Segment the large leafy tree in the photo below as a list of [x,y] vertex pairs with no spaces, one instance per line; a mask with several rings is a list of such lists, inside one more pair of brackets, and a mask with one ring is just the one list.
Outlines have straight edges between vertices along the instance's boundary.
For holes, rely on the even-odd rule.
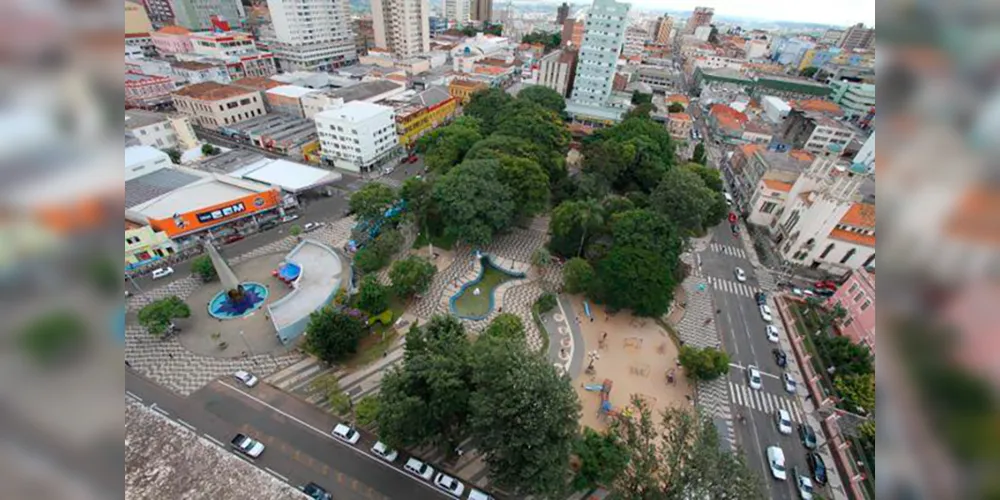
[[517,218],[531,217],[545,210],[549,199],[549,182],[548,173],[536,162],[530,159],[513,157],[505,154],[498,160],[499,166],[497,172],[499,179],[509,190],[512,195]]
[[477,160],[463,163],[435,182],[433,193],[433,198],[441,213],[445,233],[467,243],[475,245],[484,245],[491,241],[495,233],[507,227],[513,219],[516,209],[511,191],[500,179],[498,172],[498,162],[487,160]]
[[507,92],[502,89],[496,88],[489,88],[477,92],[472,95],[469,101],[464,107],[464,112],[466,116],[474,117],[481,121],[482,125],[482,130],[484,134],[489,134],[493,132],[499,120],[504,113],[504,109],[508,103],[512,102],[513,98]]
[[368,275],[362,280],[357,300],[357,307],[371,315],[377,315],[389,308],[389,292],[388,288],[380,283],[375,275]]
[[548,150],[530,141],[520,137],[514,137],[495,133],[476,143],[466,156],[466,160],[485,159],[498,159],[507,156],[534,160],[548,172],[551,185],[566,178],[565,157],[561,152]]
[[651,203],[654,208],[672,220],[683,231],[689,235],[700,234],[712,221],[713,207],[719,194],[706,187],[700,176],[692,171],[676,167],[665,174],[651,197]]
[[349,201],[350,208],[360,220],[372,220],[380,218],[398,199],[398,193],[391,187],[385,184],[377,182],[372,182],[365,185],[360,189],[352,194]]
[[837,377],[834,381],[834,386],[844,402],[847,409],[853,412],[858,412],[857,408],[861,408],[865,413],[874,413],[876,401],[875,390],[875,376],[873,372],[868,374],[852,374]]
[[700,142],[695,145],[691,158],[691,162],[704,165],[706,162],[706,153],[704,143]]
[[360,311],[352,309],[338,309],[328,306],[310,314],[309,321],[306,328],[306,349],[324,361],[329,362],[341,361],[357,351],[358,343],[367,330],[365,315]]
[[471,346],[462,325],[453,316],[435,316],[424,326],[414,325],[407,334],[403,365],[386,374],[381,383],[379,410],[377,418],[380,439],[393,447],[414,447],[432,445],[451,451],[463,440],[468,428],[472,382],[470,359]]
[[161,336],[166,333],[174,319],[190,317],[191,312],[189,306],[181,299],[175,295],[151,302],[141,309],[138,314],[138,320],[140,324],[147,329],[149,333],[155,336]]
[[484,332],[484,335],[521,342],[525,341],[525,328],[522,319],[513,313],[501,313],[494,318]]
[[609,430],[628,452],[629,459],[624,471],[612,487],[613,491],[624,498],[641,499],[737,498],[742,499],[765,498],[761,479],[751,471],[744,461],[742,454],[733,454],[721,449],[719,437],[711,418],[677,407],[667,408],[658,420],[643,399],[634,398],[632,402],[636,415],[632,418],[617,418]]
[[565,201],[554,209],[550,222],[550,230],[552,234],[550,248],[553,252],[565,256],[579,256],[583,255],[587,239],[603,228],[605,220],[603,207],[597,200],[583,200],[581,201]]
[[613,310],[630,309],[638,316],[655,317],[665,314],[673,297],[673,290],[675,286],[674,267],[668,259],[652,251],[640,248],[615,245],[607,256],[596,265],[597,279],[595,299],[604,303]]
[[576,394],[568,380],[558,374],[543,356],[529,352],[525,344],[491,336],[483,336],[476,342],[472,373],[475,389],[470,402],[472,413],[470,424],[489,465],[491,478],[500,486],[518,495],[556,496],[565,493],[569,457],[577,432],[580,407]]
[[[605,177],[617,192],[622,193],[633,191],[651,192],[656,186],[662,176],[675,162],[674,145],[666,129],[653,121],[642,117],[628,117],[616,126],[597,131],[585,140],[583,151],[584,155],[584,170],[605,171]],[[612,142],[603,146],[603,150],[598,153],[594,150],[598,143]],[[613,167],[602,166],[604,161],[613,161]]]
[[554,112],[528,100],[517,100],[506,105],[496,123],[495,133],[525,139],[538,145],[548,151],[555,151],[565,154],[572,138],[568,128],[559,116]]
[[723,183],[720,172],[719,170],[697,163],[692,162],[682,166],[682,168],[690,171],[698,175],[702,180],[706,187],[718,193],[723,192]]
[[683,241],[675,225],[667,218],[661,214],[649,210],[637,209],[616,214],[612,219],[612,232],[615,247],[630,247],[648,250],[664,258],[668,264],[676,265],[683,246]]
[[585,293],[591,290],[594,283],[595,273],[589,262],[582,258],[572,258],[563,266],[563,275],[565,291],[570,294]]
[[870,351],[867,347],[853,342],[847,337],[822,334],[813,337],[815,344],[825,364],[835,368],[835,376],[840,377],[852,375],[864,375],[874,373],[874,361]]
[[477,142],[483,138],[477,120],[468,120],[450,124],[435,131],[431,142],[426,146],[427,152],[424,157],[424,163],[429,170],[440,173],[446,172],[462,161],[467,153]]
[[611,487],[628,465],[629,451],[612,433],[600,433],[586,426],[582,435],[574,444],[573,453],[578,464],[578,469],[572,483],[574,491],[588,490],[601,486]]
[[389,273],[392,291],[399,297],[410,297],[415,294],[425,293],[430,286],[437,270],[434,264],[418,256],[412,255],[393,263]]
[[547,109],[556,113],[562,113],[565,109],[566,104],[565,99],[560,93],[550,88],[538,85],[524,87],[517,95],[517,99],[530,101],[540,105]]
[[711,348],[701,349],[689,346],[682,346],[678,358],[678,360],[688,376],[698,380],[713,380],[727,373],[729,369],[729,364],[730,360],[728,356],[725,352]]
[[218,275],[214,265],[208,255],[202,255],[191,260],[191,265],[192,273],[198,276],[204,282],[209,282],[218,279]]

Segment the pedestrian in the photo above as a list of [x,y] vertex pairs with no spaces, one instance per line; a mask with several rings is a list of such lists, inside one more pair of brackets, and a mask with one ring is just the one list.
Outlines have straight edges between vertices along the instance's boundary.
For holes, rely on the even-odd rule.
[[498,313],[502,313],[502,306],[501,306],[497,308],[497,311]]
[[174,358],[172,357],[174,357],[172,353],[168,353],[169,358],[172,359]]
[[126,367],[130,368],[132,367],[131,363],[127,360],[125,360],[125,363]]
[[592,322],[593,323],[595,319],[592,315],[590,318],[590,322]]
[[608,333],[607,332],[603,332],[602,338],[601,340],[602,342],[605,341],[608,335]]

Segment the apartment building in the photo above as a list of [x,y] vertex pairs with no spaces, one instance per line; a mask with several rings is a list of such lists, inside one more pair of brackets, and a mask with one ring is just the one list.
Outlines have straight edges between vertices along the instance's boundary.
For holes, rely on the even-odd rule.
[[492,6],[493,0],[471,0],[471,6],[470,19],[482,23],[487,23],[492,21],[493,11]]
[[125,34],[151,33],[153,29],[150,18],[144,7],[137,2],[126,0],[124,2],[124,11],[125,19],[124,26]]
[[175,84],[172,78],[165,76],[144,74],[135,72],[127,71],[124,76],[125,84],[125,103],[127,108],[135,107],[151,109],[169,104],[171,100],[171,94],[175,88]]
[[647,31],[639,26],[634,25],[627,28],[625,34],[625,41],[622,48],[621,55],[625,58],[642,55],[646,40],[649,37]]
[[264,100],[259,91],[213,82],[205,82],[197,84],[190,85],[174,92],[173,97],[177,111],[190,117],[192,124],[212,129],[219,129],[266,113],[264,105]]
[[458,26],[463,26],[469,23],[470,17],[470,0],[444,0],[444,16],[449,22],[453,22]]
[[199,142],[187,117],[182,115],[171,115],[141,110],[132,109],[125,111],[125,130],[135,138],[139,144],[163,150],[170,149],[185,150],[197,147]]
[[557,13],[556,24],[560,26],[564,24],[569,15],[570,7],[567,2],[563,2],[563,4],[557,8]]
[[182,26],[170,26],[166,26],[152,33],[151,36],[152,42],[158,53],[162,55],[184,53],[192,52],[191,31]]
[[612,0],[594,0],[586,21],[575,81],[572,91],[571,100],[582,106],[599,107],[605,106],[610,96],[619,52],[624,42],[630,5]]
[[571,47],[579,49],[581,47],[584,33],[584,20],[568,19],[564,21],[561,36],[561,46],[565,48],[567,47]]
[[840,48],[850,51],[857,49],[869,49],[875,46],[875,28],[866,28],[863,23],[859,23],[845,30],[837,44]]
[[811,152],[822,154],[830,152],[840,153],[858,134],[846,123],[834,119],[824,113],[799,109],[792,109],[785,120],[785,124],[782,133],[783,142],[795,149],[804,149]]
[[673,20],[669,15],[664,15],[657,20],[654,35],[654,42],[657,44],[668,44],[671,40],[670,36],[673,29]]
[[168,0],[175,24],[193,31],[208,31],[214,28],[213,17],[217,20],[221,19],[228,23],[241,23],[247,16],[241,0]]
[[876,304],[875,281],[875,268],[863,268],[850,272],[846,280],[841,284],[833,295],[827,299],[827,304],[831,307],[840,306],[847,311],[847,316],[839,327],[839,332],[856,343],[868,346],[872,353],[875,353]]
[[[397,59],[408,59],[430,51],[430,35],[429,19],[430,9],[428,0],[373,0],[371,4],[375,42],[376,47],[387,50]],[[462,5],[467,20],[468,1],[455,0],[456,5]]]
[[563,97],[567,96],[572,88],[575,77],[576,64],[577,60],[577,51],[572,49],[563,49],[554,51],[542,57],[539,62],[538,75],[538,84],[552,89],[560,93]]
[[361,101],[354,101],[347,103],[339,102],[314,116],[321,147],[323,161],[336,167],[355,172],[369,172],[375,170],[397,158],[401,153],[396,127],[394,110],[389,107]]
[[300,71],[327,71],[350,64],[357,60],[354,35],[350,29],[349,1],[345,0],[268,0],[267,4],[273,28],[273,39],[266,40],[269,50],[274,53],[279,67],[283,72]]
[[395,117],[400,145],[409,148],[423,135],[448,122],[454,118],[459,108],[457,98],[451,96],[445,87],[433,86],[419,94],[395,110]]
[[690,135],[693,128],[693,122],[692,118],[689,114],[681,112],[676,113],[669,113],[668,118],[668,129],[671,137],[677,140],[684,141],[690,140]]
[[693,11],[691,16],[689,17],[685,26],[685,32],[694,35],[699,27],[707,27],[711,25],[714,14],[714,9],[709,7],[696,7]]
[[850,118],[854,118],[867,115],[875,106],[876,88],[874,84],[858,83],[847,81],[834,81],[829,84],[832,90],[831,99],[843,108],[845,115]]

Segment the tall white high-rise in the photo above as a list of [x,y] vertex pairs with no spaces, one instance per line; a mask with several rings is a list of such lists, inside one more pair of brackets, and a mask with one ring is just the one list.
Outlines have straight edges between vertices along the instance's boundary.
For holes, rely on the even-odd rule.
[[372,0],[371,4],[375,42],[376,47],[388,50],[396,57],[404,59],[423,53],[429,52],[430,48],[429,25],[429,15],[430,9],[428,0]]
[[460,26],[467,24],[470,19],[470,0],[444,0],[444,17],[449,21],[455,21]]
[[571,100],[580,105],[596,107],[602,107],[606,104],[611,93],[618,57],[624,41],[630,4],[609,0],[594,0],[586,19],[582,43],[580,50]]
[[349,64],[357,59],[354,36],[350,28],[349,0],[268,0],[267,3],[276,40],[268,40],[269,49],[273,52],[282,70],[287,71],[305,70],[310,71],[326,71]]

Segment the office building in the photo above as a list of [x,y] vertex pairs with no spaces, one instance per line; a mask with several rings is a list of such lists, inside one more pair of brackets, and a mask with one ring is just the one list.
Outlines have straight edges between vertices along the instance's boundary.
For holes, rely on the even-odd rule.
[[827,29],[818,41],[819,44],[828,45],[838,45],[845,32],[845,30],[839,29]]
[[603,107],[610,97],[618,56],[624,42],[630,5],[612,0],[595,0],[586,20],[581,48],[578,57],[578,64],[571,99],[580,106]]
[[283,72],[300,71],[328,71],[351,63],[357,60],[354,36],[350,29],[349,1],[345,0],[268,0],[267,4],[270,13],[274,34],[274,40],[266,40],[268,48],[273,52],[280,68]]
[[492,0],[471,0],[471,11],[470,16],[471,20],[487,23],[492,21]]
[[577,62],[577,51],[572,49],[564,49],[554,51],[542,57],[540,60],[538,72],[538,84],[554,90],[558,92],[565,98],[573,87]]
[[339,102],[314,116],[321,146],[323,160],[336,167],[356,172],[366,172],[371,171],[390,161],[399,149],[399,141],[396,130],[395,115],[393,108],[361,101],[354,101],[347,103]]
[[709,7],[696,7],[687,21],[685,26],[685,30],[687,33],[694,34],[697,28],[704,26],[709,26],[711,25],[714,13],[714,9]]
[[849,51],[857,49],[869,49],[873,47],[875,42],[875,28],[866,28],[863,23],[859,23],[847,29],[846,29],[837,44],[840,48]]
[[657,20],[654,35],[654,42],[657,44],[665,44],[669,43],[671,32],[673,28],[673,20],[669,15],[665,15]]
[[847,81],[835,81],[830,83],[831,91],[831,99],[842,107],[845,115],[852,119],[861,116],[868,114],[875,106],[876,88],[874,84],[858,83]]
[[565,1],[562,5],[557,8],[557,14],[556,25],[563,25],[569,15],[569,11],[570,7]]
[[444,17],[451,22],[455,22],[457,26],[464,26],[470,19],[470,0],[444,0]]
[[[430,51],[429,24],[429,17],[430,9],[428,0],[376,0],[371,3],[376,47],[387,50],[397,59],[406,59]],[[467,2],[455,2],[465,5],[467,10]]]

